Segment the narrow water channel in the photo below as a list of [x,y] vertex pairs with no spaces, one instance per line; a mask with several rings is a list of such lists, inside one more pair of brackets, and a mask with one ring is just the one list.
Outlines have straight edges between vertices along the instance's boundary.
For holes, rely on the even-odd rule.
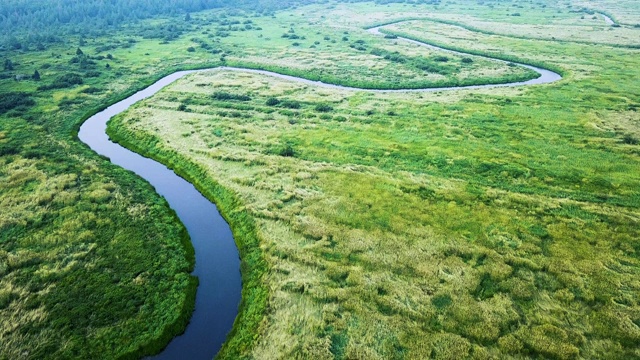
[[234,322],[241,296],[240,264],[237,250],[229,227],[218,211],[215,205],[198,192],[193,185],[177,175],[165,166],[153,160],[144,157],[110,141],[105,131],[107,122],[112,117],[126,110],[135,103],[156,93],[165,86],[186,75],[191,72],[178,72],[164,78],[147,88],[122,101],[115,104],[89,118],[80,128],[79,138],[99,154],[106,156],[115,164],[134,172],[152,184],[158,193],[164,197],[176,212],[188,231],[195,249],[196,263],[193,274],[199,278],[199,284],[196,296],[195,310],[184,334],[174,338],[166,349],[154,358],[161,359],[202,359],[211,360],[219,350]]
[[[229,227],[214,205],[196,190],[194,186],[160,163],[144,157],[110,141],[106,132],[107,122],[114,116],[124,111],[137,102],[153,95],[169,84],[191,73],[206,70],[180,71],[165,77],[143,90],[111,106],[89,118],[80,128],[79,138],[97,153],[106,156],[115,164],[134,172],[152,184],[158,193],[164,197],[186,227],[195,249],[196,263],[193,275],[199,278],[195,309],[185,333],[173,339],[164,351],[152,358],[157,359],[212,359],[218,352],[233,324],[241,297],[240,263],[237,250]],[[561,79],[560,75],[551,71],[527,65],[517,64],[534,70],[540,74],[538,78],[523,82],[504,84],[401,90],[367,90],[324,83],[267,71],[239,68],[221,67],[213,69],[256,73],[317,86],[357,91],[388,92],[427,92],[466,89],[519,86],[548,83]],[[423,43],[398,37],[399,39],[445,51],[452,52]],[[374,34],[380,34],[377,27],[368,30]]]
[[608,25],[614,25],[616,24],[614,20],[610,17],[604,14],[600,14]]

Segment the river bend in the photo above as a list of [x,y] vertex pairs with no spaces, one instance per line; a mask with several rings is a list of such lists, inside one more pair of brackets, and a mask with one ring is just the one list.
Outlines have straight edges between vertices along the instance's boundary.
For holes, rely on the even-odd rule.
[[[218,352],[233,324],[241,297],[240,259],[229,227],[214,204],[209,201],[191,184],[160,163],[133,152],[111,141],[106,133],[107,122],[114,116],[125,111],[132,105],[155,94],[166,86],[191,73],[216,69],[260,74],[320,87],[369,92],[427,92],[531,85],[549,83],[561,79],[561,75],[548,70],[523,64],[517,64],[538,72],[540,76],[529,81],[501,84],[418,89],[370,90],[325,83],[261,70],[227,67],[188,71],[180,71],[167,76],[148,87],[92,116],[81,125],[78,138],[96,152],[109,158],[112,163],[134,172],[149,182],[168,202],[188,231],[195,249],[196,265],[193,274],[199,278],[195,309],[190,322],[183,334],[173,339],[163,352],[153,357],[159,359],[212,359]],[[463,53],[444,49],[413,40],[398,37],[398,39],[419,45],[447,52],[468,55]],[[367,30],[372,34],[381,35],[379,26]]]

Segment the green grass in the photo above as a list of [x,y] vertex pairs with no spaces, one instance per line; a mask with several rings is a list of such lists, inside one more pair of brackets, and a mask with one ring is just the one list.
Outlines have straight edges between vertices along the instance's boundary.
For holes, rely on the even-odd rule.
[[[639,356],[636,349],[638,312],[637,259],[639,206],[638,150],[624,139],[638,129],[626,119],[634,119],[638,88],[631,76],[637,67],[634,50],[609,47],[606,53],[596,46],[576,43],[553,43],[469,33],[466,29],[406,27],[403,32],[420,31],[424,39],[450,38],[448,46],[486,53],[492,48],[507,49],[504,54],[564,70],[567,79],[557,84],[521,89],[498,89],[432,94],[375,94],[314,88],[264,76],[218,71],[194,75],[179,81],[110,124],[110,132],[122,141],[156,146],[142,149],[145,154],[167,154],[174,167],[188,169],[193,165],[206,171],[204,178],[236,193],[248,214],[254,218],[268,268],[263,278],[269,290],[269,306],[250,357],[306,357],[459,358],[463,357],[630,358]],[[250,101],[220,101],[211,96],[215,91],[250,97]],[[299,107],[289,110],[279,104],[297,100]],[[189,103],[188,112],[175,111],[180,103]]]
[[[352,358],[459,358],[463,357],[638,358],[638,212],[638,125],[637,50],[563,41],[524,39],[521,32],[549,23],[554,38],[570,29],[578,41],[595,33],[573,11],[583,4],[494,2],[481,4],[443,2],[439,5],[318,4],[268,16],[238,13],[229,18],[252,22],[252,29],[230,31],[215,11],[194,14],[183,35],[170,42],[140,37],[141,27],[131,26],[108,38],[89,38],[82,51],[96,64],[73,63],[79,39],[71,39],[42,51],[3,51],[15,66],[0,83],[0,93],[25,93],[20,107],[4,106],[0,128],[0,315],[0,358],[133,357],[156,352],[183,327],[193,304],[193,280],[188,276],[192,257],[183,230],[163,200],[135,176],[115,167],[73,139],[85,116],[175,70],[228,64],[273,70],[310,79],[369,88],[419,87],[484,79],[490,82],[529,76],[522,69],[480,60],[462,67],[461,57],[450,57],[445,74],[421,72],[413,59],[434,59],[441,54],[368,34],[364,29],[373,23],[413,17],[460,23],[467,28],[428,21],[388,26],[390,31],[469,52],[498,56],[561,70],[566,79],[553,85],[429,94],[378,94],[329,90],[250,74],[217,72],[194,75],[175,84],[109,125],[111,133],[133,149],[159,158],[192,181],[219,206],[232,228],[241,254],[244,286],[240,315],[220,356],[224,358]],[[597,42],[619,46],[632,44],[638,30],[625,25],[597,38]],[[66,88],[36,91],[67,72],[81,74],[84,83]],[[610,12],[623,24],[634,23],[634,11],[623,13],[617,5]],[[398,63],[370,53],[397,52],[409,61]],[[14,81],[14,75],[31,75],[37,68],[43,79]],[[491,35],[497,23],[500,29],[518,29],[500,36]],[[157,26],[181,21],[169,18],[151,21]],[[282,38],[291,29],[303,39]],[[231,100],[213,96],[222,92],[235,95]]]

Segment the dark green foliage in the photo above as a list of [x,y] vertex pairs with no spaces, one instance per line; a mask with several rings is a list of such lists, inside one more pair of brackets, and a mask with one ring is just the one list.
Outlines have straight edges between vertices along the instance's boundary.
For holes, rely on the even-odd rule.
[[31,106],[35,105],[35,101],[31,97],[31,95],[26,93],[20,92],[9,92],[0,94],[0,114],[3,114],[13,109],[18,109],[25,110]]
[[636,137],[630,134],[625,134],[622,139],[623,143],[631,145],[636,145],[640,144],[640,140]]
[[285,108],[292,109],[300,109],[301,107],[301,103],[297,101],[293,100],[281,100],[280,102],[280,106]]
[[[286,141],[283,143],[277,144],[273,144],[265,149],[264,153],[271,155],[275,155],[285,157],[296,157],[296,152],[291,142]],[[289,121],[290,124],[295,124],[297,121]]]
[[84,89],[80,92],[87,94],[96,94],[102,92],[103,90],[99,88],[95,87],[89,87]]
[[39,72],[37,71],[39,70],[35,70],[33,76],[32,74],[32,79],[36,81],[42,80],[41,79],[41,77]]
[[14,69],[13,62],[9,59],[5,59],[4,64],[4,70],[7,71],[12,71]]
[[54,89],[68,88],[77,85],[83,84],[84,82],[82,78],[79,74],[73,73],[67,73],[57,77],[51,84],[38,87],[38,90],[42,91]]
[[317,104],[314,109],[319,112],[329,112],[333,110],[333,109],[334,108],[327,104]]
[[441,295],[434,296],[431,301],[432,303],[436,308],[441,310],[446,308],[451,305],[453,301],[452,300],[451,296],[448,294],[439,294]]
[[247,95],[239,94],[234,94],[226,92],[215,92],[212,96],[212,98],[216,100],[227,101],[229,100],[234,101],[250,101],[251,97]]
[[291,157],[295,156],[295,152],[291,144],[285,144],[283,147],[278,150],[277,154],[284,157]]
[[332,333],[330,338],[331,342],[330,350],[334,357],[334,359],[345,359],[345,351],[348,344],[348,335],[344,332],[339,333]]
[[279,104],[281,102],[277,98],[271,97],[267,99],[266,104],[268,106],[274,106]]

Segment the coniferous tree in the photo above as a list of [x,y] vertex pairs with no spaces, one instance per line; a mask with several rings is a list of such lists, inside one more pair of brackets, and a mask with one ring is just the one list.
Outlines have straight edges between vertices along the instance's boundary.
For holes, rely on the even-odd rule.
[[80,56],[84,55],[83,51],[79,48],[77,48],[76,53],[76,55]]
[[32,75],[33,80],[39,81],[41,78],[40,74],[37,69],[34,72],[33,77]]
[[4,70],[7,71],[12,71],[14,68],[12,61],[10,59],[6,59],[4,63]]

